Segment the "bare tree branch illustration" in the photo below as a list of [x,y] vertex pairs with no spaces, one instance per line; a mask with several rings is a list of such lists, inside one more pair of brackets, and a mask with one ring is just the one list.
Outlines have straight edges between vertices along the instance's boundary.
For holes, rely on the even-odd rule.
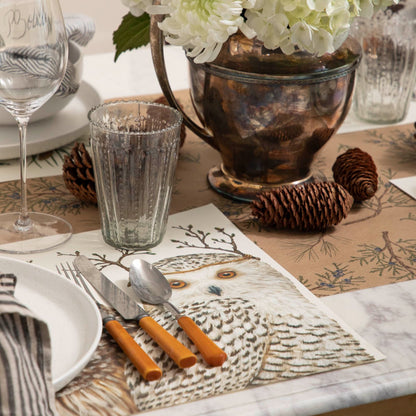
[[311,288],[312,291],[326,293],[342,293],[359,288],[360,283],[365,282],[365,277],[354,274],[349,268],[348,265],[344,265],[337,263],[332,263],[332,267],[325,267],[323,272],[315,274],[318,278],[316,282],[316,286]]
[[414,166],[414,162],[416,161],[416,143],[414,137],[414,130],[410,129],[406,131],[401,129],[397,129],[392,132],[385,133],[383,130],[371,130],[367,132],[368,137],[365,141],[375,144],[379,147],[389,148],[389,153],[390,157],[395,159],[403,165],[409,165]]
[[410,207],[408,208],[416,207],[416,202],[399,190],[388,181],[396,175],[390,170],[386,170],[384,176],[385,178],[380,177],[379,182],[379,189],[375,196],[369,200],[362,203],[360,208],[366,212],[370,211],[370,214],[355,220],[346,221],[341,224],[344,226],[359,223],[376,217],[381,214],[384,210],[399,207]]
[[400,221],[416,221],[416,215],[411,213],[410,212],[406,218],[401,218]]
[[390,239],[388,231],[382,231],[383,246],[378,246],[374,244],[363,244],[359,246],[362,248],[357,251],[362,255],[352,257],[350,262],[357,262],[361,265],[373,265],[370,272],[381,276],[386,273],[390,273],[390,277],[395,280],[411,280],[415,278],[416,274],[416,239],[410,239],[406,240],[400,239],[396,242]]
[[193,224],[186,227],[182,226],[175,226],[174,228],[184,231],[186,237],[193,239],[193,242],[183,240],[171,239],[171,242],[179,244],[176,248],[190,248],[207,249],[238,254],[244,256],[248,255],[238,249],[235,239],[235,233],[227,233],[224,228],[216,227],[213,229],[223,236],[222,238],[210,237],[211,233],[200,230],[194,230]]
[[[59,183],[46,176],[45,178],[37,178],[31,181],[28,190],[28,207],[30,211],[46,211],[52,214],[56,214],[60,215],[68,213],[78,214],[87,204],[75,199],[72,194],[68,192],[64,183]],[[15,211],[19,211],[20,199],[20,186],[17,181],[13,181],[5,183],[0,192],[0,212]]]
[[[91,260],[100,271],[110,266],[117,266],[124,270],[129,271],[129,267],[122,263],[127,258],[139,254],[151,255],[155,255],[155,253],[151,251],[147,250],[137,251],[125,249],[116,249],[120,253],[119,257],[113,260],[108,258],[106,254],[92,253],[91,256],[87,256],[89,260]],[[64,256],[75,257],[81,254],[78,250],[73,253],[67,253],[57,252],[57,256]]]
[[325,233],[321,233],[310,236],[301,235],[303,237],[295,240],[288,240],[285,245],[291,252],[291,256],[297,264],[305,259],[308,261],[319,261],[322,255],[328,257],[335,257],[339,251],[339,250],[336,244],[337,241],[348,241],[348,239],[339,237],[337,235]]

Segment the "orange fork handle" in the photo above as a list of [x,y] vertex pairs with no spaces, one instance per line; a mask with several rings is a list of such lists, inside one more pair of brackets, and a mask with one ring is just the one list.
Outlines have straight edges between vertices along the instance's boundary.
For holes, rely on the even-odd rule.
[[158,379],[162,376],[162,371],[146,353],[135,341],[119,322],[114,319],[110,320],[105,320],[104,327],[114,339],[126,355],[137,369],[143,378],[148,381],[153,381]]
[[180,368],[187,368],[193,366],[197,360],[196,356],[187,348],[161,326],[152,318],[149,316],[145,316],[139,320],[140,327],[146,331],[151,337],[174,361]]
[[227,357],[226,353],[213,342],[198,326],[190,317],[186,316],[181,316],[178,320],[179,324],[195,345],[201,354],[204,359],[209,365],[214,366],[220,366],[226,361]]

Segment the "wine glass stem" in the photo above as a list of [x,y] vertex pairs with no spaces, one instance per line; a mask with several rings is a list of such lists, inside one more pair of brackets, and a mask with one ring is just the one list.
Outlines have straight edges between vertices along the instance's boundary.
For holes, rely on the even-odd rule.
[[27,153],[26,138],[27,128],[29,117],[18,117],[17,120],[19,130],[20,150],[20,167],[21,197],[21,205],[20,214],[18,219],[15,225],[17,230],[22,231],[26,231],[31,227],[31,222],[28,214],[27,199]]

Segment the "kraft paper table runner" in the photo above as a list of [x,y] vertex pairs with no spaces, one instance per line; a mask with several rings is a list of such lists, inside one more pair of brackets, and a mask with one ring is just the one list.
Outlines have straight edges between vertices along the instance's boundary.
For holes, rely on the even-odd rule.
[[[316,295],[322,296],[402,281],[414,279],[416,274],[416,201],[389,183],[390,179],[416,175],[416,142],[414,125],[402,125],[344,134],[335,135],[323,148],[313,165],[313,175],[318,180],[332,179],[331,168],[337,156],[352,147],[359,147],[373,157],[379,173],[379,189],[373,198],[361,204],[355,204],[347,218],[337,226],[323,233],[304,233],[293,231],[262,229],[253,218],[248,204],[236,202],[219,195],[210,188],[206,178],[209,168],[221,162],[219,154],[188,130],[186,141],[180,152],[171,207],[171,214],[207,204],[212,202],[251,239],[289,271]],[[63,216],[73,224],[75,233],[100,228],[97,207],[79,202],[66,189],[61,176],[29,180],[29,209],[44,211]],[[0,183],[0,212],[11,211],[18,209],[18,181]],[[190,107],[186,92],[180,92],[178,100]]]

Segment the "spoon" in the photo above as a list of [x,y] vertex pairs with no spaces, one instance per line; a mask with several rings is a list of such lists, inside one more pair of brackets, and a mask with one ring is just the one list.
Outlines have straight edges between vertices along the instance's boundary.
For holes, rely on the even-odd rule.
[[151,264],[141,259],[136,259],[131,262],[129,277],[131,285],[142,301],[152,304],[157,305],[163,304],[166,308],[177,320],[179,324],[198,349],[205,361],[212,366],[221,366],[227,358],[226,353],[215,344],[197,325],[191,318],[182,314],[169,300],[172,294],[172,290],[169,283],[163,274],[155,267]]

